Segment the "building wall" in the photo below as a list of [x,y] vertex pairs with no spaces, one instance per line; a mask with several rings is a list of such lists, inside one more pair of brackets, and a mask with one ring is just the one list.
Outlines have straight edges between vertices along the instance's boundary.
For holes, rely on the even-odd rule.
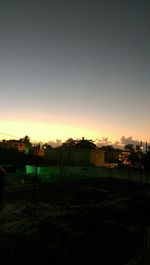
[[55,164],[55,163],[63,165],[85,166],[92,165],[98,165],[96,166],[104,165],[104,151],[102,150],[83,149],[74,148],[55,148],[51,149],[45,150],[44,156],[46,160],[50,163]]
[[92,150],[91,153],[91,160],[92,164],[94,164],[96,166],[103,166],[105,163],[105,151],[103,150]]

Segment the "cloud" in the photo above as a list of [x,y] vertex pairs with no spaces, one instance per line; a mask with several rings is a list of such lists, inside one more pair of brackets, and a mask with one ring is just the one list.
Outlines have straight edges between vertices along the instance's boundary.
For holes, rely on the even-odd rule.
[[121,145],[133,144],[134,146],[142,144],[141,143],[141,141],[136,140],[132,138],[132,136],[125,138],[127,137],[122,136],[120,140]]
[[112,145],[112,142],[107,138],[109,137],[104,137],[100,138],[97,138],[95,141],[95,142],[98,147],[106,145]]
[[[141,141],[137,140],[138,139],[133,139],[133,137],[131,136],[128,137],[122,136],[121,139],[115,142],[112,142],[112,141],[108,139],[108,137],[97,138],[95,141],[96,145],[99,147],[107,145],[111,145],[115,148],[123,149],[125,145],[129,144],[133,144],[134,148],[137,145],[141,145]],[[142,144],[145,149],[145,143],[142,143]]]
[[[120,140],[121,145],[123,146],[127,144],[133,144],[134,148],[136,145],[141,145],[142,144],[143,149],[145,152],[148,146],[150,146],[150,143],[146,142],[148,143],[140,141],[139,141],[132,138],[131,136],[126,138],[127,137],[122,136]],[[147,146],[146,145],[147,143]]]
[[62,141],[58,139],[55,140],[57,141],[48,141],[48,144],[55,148],[56,147],[60,146],[62,143]]

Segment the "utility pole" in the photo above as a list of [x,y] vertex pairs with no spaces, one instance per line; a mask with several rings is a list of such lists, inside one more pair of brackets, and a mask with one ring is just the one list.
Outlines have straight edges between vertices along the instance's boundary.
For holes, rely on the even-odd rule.
[[146,154],[147,152],[147,140],[146,142]]

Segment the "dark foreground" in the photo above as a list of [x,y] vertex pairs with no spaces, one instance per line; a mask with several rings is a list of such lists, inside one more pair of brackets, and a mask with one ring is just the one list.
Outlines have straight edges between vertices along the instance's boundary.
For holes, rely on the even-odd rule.
[[124,180],[118,180],[111,178],[102,179],[83,182],[75,182],[70,184],[45,186],[35,192],[31,191],[6,193],[4,200],[4,205],[0,212],[0,265],[9,264],[14,265],[35,264],[54,265],[58,264],[73,265],[79,264],[104,265],[125,265],[133,257],[140,256],[140,261],[133,264],[146,264],[142,259],[148,251],[147,230],[150,225],[150,219],[149,215],[150,205],[150,195],[148,186],[142,186],[138,184]]

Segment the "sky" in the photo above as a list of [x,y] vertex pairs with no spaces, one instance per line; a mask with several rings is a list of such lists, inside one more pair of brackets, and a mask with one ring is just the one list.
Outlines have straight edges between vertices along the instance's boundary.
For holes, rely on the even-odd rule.
[[92,140],[107,138],[112,142],[119,141],[122,136],[142,141],[150,141],[150,124],[149,120],[150,108],[150,73],[150,0],[38,0],[0,0],[0,111],[0,139],[29,136],[31,140],[47,142],[51,140],[61,139],[63,141],[71,137],[77,139],[84,137]]

